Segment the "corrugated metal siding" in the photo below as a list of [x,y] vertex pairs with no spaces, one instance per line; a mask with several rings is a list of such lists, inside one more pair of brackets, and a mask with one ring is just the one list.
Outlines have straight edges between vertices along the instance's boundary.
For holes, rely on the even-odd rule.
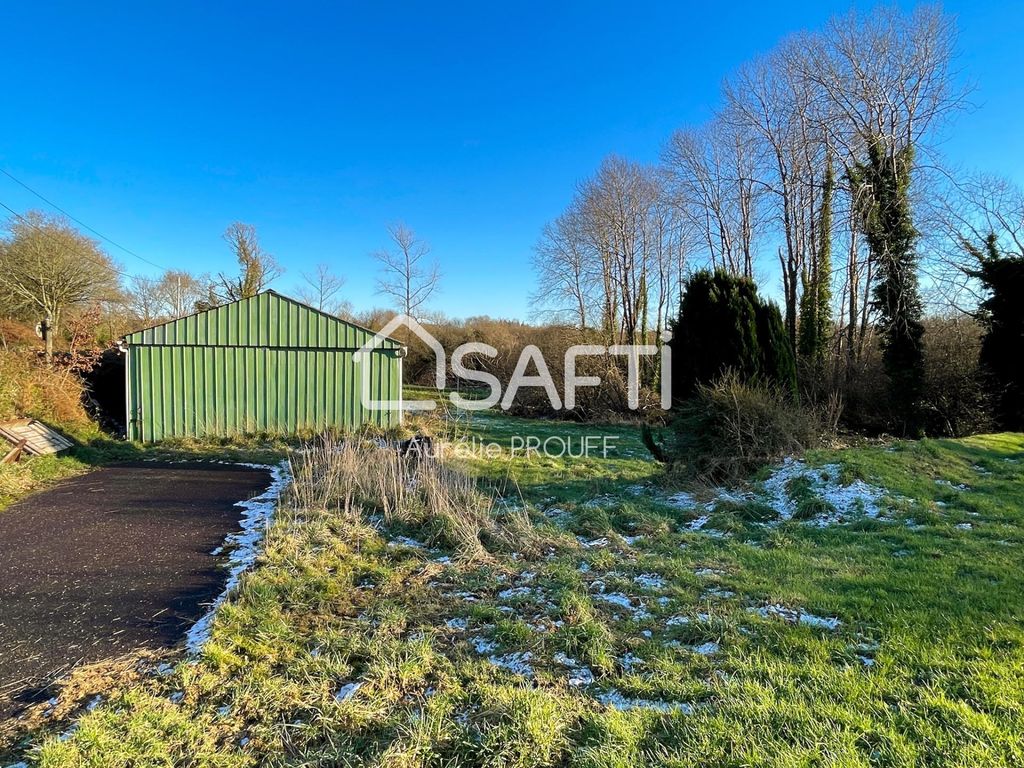
[[[129,348],[129,407],[132,439],[149,442],[176,436],[228,435],[260,432],[287,433],[331,427],[353,428],[366,423],[388,426],[398,423],[397,412],[363,408],[360,392],[363,361],[356,361],[352,351],[271,349],[251,347],[141,346]],[[400,396],[400,363],[392,351],[380,350],[369,355],[371,397],[376,400],[398,400]]]
[[334,427],[349,429],[368,423],[386,426],[399,422],[399,412],[364,409],[361,400],[363,366],[368,365],[372,399],[399,401],[401,393],[400,343],[390,339],[363,360],[356,360],[356,350],[374,337],[371,332],[270,292],[129,335],[127,357],[129,438],[149,442],[176,436],[226,436],[244,433],[290,433]]
[[[238,301],[130,334],[124,340],[130,345],[244,346],[331,349],[358,349],[374,337],[373,332],[324,313],[271,291],[267,291],[249,299]],[[400,343],[386,338],[380,346],[387,348],[398,348]]]

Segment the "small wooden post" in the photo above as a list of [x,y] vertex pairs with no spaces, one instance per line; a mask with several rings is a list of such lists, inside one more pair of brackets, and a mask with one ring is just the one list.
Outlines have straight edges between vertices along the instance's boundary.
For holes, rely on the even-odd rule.
[[27,439],[21,439],[0,461],[0,465],[12,463],[18,460],[22,452],[25,448],[27,444]]

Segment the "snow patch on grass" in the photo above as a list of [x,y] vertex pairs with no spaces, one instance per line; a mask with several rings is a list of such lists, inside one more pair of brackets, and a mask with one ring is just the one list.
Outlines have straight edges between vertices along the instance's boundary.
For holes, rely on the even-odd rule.
[[523,586],[506,589],[498,593],[498,597],[501,599],[511,599],[529,596],[533,596],[534,592],[533,588]]
[[693,705],[683,702],[673,702],[630,698],[617,690],[613,689],[595,696],[598,701],[608,707],[621,711],[628,711],[638,709],[648,709],[663,713],[680,712],[684,714],[693,714]]
[[498,646],[494,641],[481,637],[474,637],[469,639],[470,644],[476,653],[482,655],[491,653],[496,650],[497,650]]
[[531,678],[534,676],[534,670],[531,663],[533,656],[532,652],[527,651],[507,654],[500,656],[490,655],[487,660],[493,665],[518,675]]
[[726,574],[723,570],[706,567],[695,569],[694,574],[700,578],[708,578],[722,576]]
[[665,587],[665,581],[660,575],[647,573],[634,577],[634,582],[640,587],[646,589],[661,589]]
[[680,615],[669,618],[666,622],[666,626],[670,627],[679,626],[687,626],[695,621],[703,623],[709,622],[711,618],[710,614],[701,612],[692,617]]
[[364,684],[361,682],[353,682],[343,685],[334,695],[335,702],[343,702],[353,697]]
[[834,617],[823,617],[793,609],[777,604],[762,606],[748,609],[763,618],[776,618],[791,624],[797,624],[834,631],[841,625],[841,621]]
[[684,491],[680,491],[668,496],[664,501],[664,503],[677,509],[692,509],[698,506],[696,498],[690,493]]
[[238,466],[270,471],[272,484],[262,494],[250,500],[238,502],[235,506],[242,508],[241,531],[226,536],[222,549],[228,551],[228,562],[229,574],[224,588],[207,611],[186,633],[186,648],[189,654],[197,654],[210,636],[216,611],[236,587],[243,573],[255,563],[267,528],[271,521],[281,494],[292,480],[287,461],[276,465],[268,465],[239,462]]
[[388,542],[388,547],[405,547],[415,549],[424,549],[426,545],[421,542],[410,537],[403,536],[399,536],[392,539]]
[[720,650],[720,644],[714,641],[710,641],[699,645],[690,647],[691,651],[699,655],[708,656],[715,654]]
[[727,599],[735,597],[736,593],[727,589],[716,587],[712,587],[705,590],[702,597],[705,599],[711,598],[720,599]]
[[836,463],[818,467],[809,467],[802,461],[788,458],[762,484],[768,496],[768,502],[782,520],[790,520],[798,511],[798,505],[790,493],[791,484],[796,480],[803,480],[809,483],[808,490],[830,510],[814,517],[810,522],[820,527],[836,524],[855,516],[863,516],[874,519],[882,513],[880,506],[887,493],[882,489],[858,479],[847,485],[840,483],[841,469]]
[[634,607],[631,598],[623,593],[609,593],[605,594],[597,594],[595,598],[611,604],[631,611]]

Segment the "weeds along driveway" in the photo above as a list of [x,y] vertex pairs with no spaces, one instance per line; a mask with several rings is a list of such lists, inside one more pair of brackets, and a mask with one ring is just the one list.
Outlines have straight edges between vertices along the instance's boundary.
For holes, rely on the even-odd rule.
[[47,685],[75,664],[103,660],[140,647],[157,648],[175,645],[221,589],[226,575],[213,551],[221,545],[226,534],[239,529],[240,509],[234,505],[263,491],[270,483],[269,471],[235,465],[146,463],[102,468],[40,492],[0,512],[0,718],[8,717],[24,704],[44,696]]

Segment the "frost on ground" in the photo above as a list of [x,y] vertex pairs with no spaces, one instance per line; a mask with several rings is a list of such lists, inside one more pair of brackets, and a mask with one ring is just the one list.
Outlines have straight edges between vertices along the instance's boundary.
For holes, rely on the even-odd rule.
[[847,485],[840,483],[841,468],[834,464],[813,468],[798,460],[786,459],[763,484],[771,505],[782,520],[789,520],[797,511],[797,505],[790,492],[791,486],[795,480],[802,479],[809,483],[809,490],[831,510],[815,517],[812,523],[822,526],[838,523],[857,515],[876,519],[881,513],[881,504],[886,494],[884,490],[858,479]]
[[[659,666],[644,648],[657,646],[676,654],[681,663],[694,664],[697,656],[718,675],[729,656],[729,616],[738,612],[792,625],[839,633],[842,624],[838,618],[814,614],[738,593],[722,582],[736,569],[711,559],[688,565],[698,582],[700,606],[714,606],[714,614],[686,610],[680,603],[678,576],[660,573],[655,563],[644,560],[646,542],[655,536],[642,533],[626,524],[627,532],[588,530],[586,536],[574,531],[575,551],[563,562],[579,579],[593,605],[595,621],[603,622],[614,637],[620,631],[634,638],[631,643],[614,643],[602,671],[567,648],[548,656],[551,633],[563,625],[550,587],[545,564],[557,558],[550,551],[543,561],[515,554],[510,559],[526,570],[491,574],[491,586],[478,584],[472,593],[456,581],[443,594],[465,604],[478,602],[504,616],[513,617],[527,634],[514,640],[498,632],[498,620],[447,618],[441,625],[450,638],[489,667],[543,685],[551,677],[608,707],[620,710],[647,709],[658,712],[690,713],[697,705],[672,700],[674,695],[635,696],[631,684],[616,682],[615,676],[655,679]],[[619,499],[643,495],[687,514],[673,532],[683,537],[679,546],[688,547],[687,536],[726,537],[734,534],[712,528],[723,504],[757,504],[772,509],[771,521],[801,518],[811,525],[828,525],[862,517],[885,519],[886,491],[860,480],[843,484],[839,465],[812,467],[799,460],[787,460],[750,489],[716,489],[708,493],[663,493],[647,482],[627,487]],[[614,506],[615,496],[606,493],[565,509],[547,500],[546,519],[564,528],[574,519],[575,508]],[[848,660],[868,668],[874,663],[871,649],[851,648]],[[750,635],[753,624],[735,630]]]
[[693,705],[683,702],[672,702],[630,698],[613,689],[595,696],[598,701],[607,706],[622,711],[627,711],[640,708],[649,709],[662,713],[679,712],[690,715],[693,711]]
[[694,653],[707,656],[717,653],[720,649],[720,644],[714,641],[710,641],[696,646],[692,646],[691,649]]
[[286,461],[278,465],[267,465],[244,463],[239,465],[251,468],[268,470],[271,474],[272,482],[264,493],[253,499],[239,502],[235,505],[242,509],[239,532],[229,534],[218,550],[228,552],[228,576],[224,588],[207,611],[186,634],[186,650],[192,654],[197,653],[210,636],[216,611],[238,584],[241,575],[255,563],[264,534],[271,520],[281,494],[292,480]]
[[710,587],[704,591],[702,596],[706,599],[712,598],[719,599],[727,599],[735,597],[736,593],[730,590],[718,587]]
[[349,699],[356,694],[363,684],[360,682],[352,682],[344,685],[335,693],[334,697],[336,701],[340,703]]
[[598,599],[608,603],[625,609],[632,610],[633,608],[633,604],[631,598],[622,593],[608,593],[606,594],[600,594],[596,596]]
[[404,536],[398,536],[388,542],[388,547],[406,547],[414,549],[424,549],[425,545],[421,542],[412,538]]
[[633,581],[641,588],[654,590],[665,588],[665,580],[657,574],[645,573],[634,577]]
[[498,645],[495,642],[482,637],[474,637],[469,640],[470,645],[471,645],[476,653],[481,655],[485,654],[489,654],[498,649]]
[[822,527],[848,521],[856,517],[880,518],[883,514],[883,504],[888,494],[884,489],[861,480],[855,480],[847,485],[840,482],[841,468],[836,463],[818,467],[811,467],[801,460],[788,458],[772,472],[766,480],[753,490],[742,490],[718,487],[710,490],[709,496],[700,494],[707,501],[700,501],[695,493],[680,491],[665,496],[648,485],[638,484],[627,487],[626,492],[632,496],[653,495],[658,503],[679,510],[697,513],[696,517],[683,525],[683,532],[700,533],[717,538],[725,536],[723,532],[706,528],[716,507],[724,503],[741,505],[756,502],[765,504],[775,511],[779,520],[790,520],[798,513],[799,505],[790,488],[795,481],[805,484],[808,494],[819,500],[825,511],[808,520],[809,524]]
[[532,664],[530,663],[533,658],[532,651],[510,653],[500,656],[492,655],[488,657],[488,661],[493,665],[524,677],[531,678],[535,675]]
[[801,624],[812,627],[830,630],[836,630],[841,624],[840,619],[833,617],[822,617],[792,609],[778,604],[770,604],[765,606],[748,609],[763,618],[776,618],[792,624]]
[[694,532],[702,530],[710,520],[710,516],[703,515],[689,522],[686,526],[687,530]]
[[695,575],[701,578],[708,578],[722,576],[726,574],[723,570],[706,567],[703,567],[694,571]]

